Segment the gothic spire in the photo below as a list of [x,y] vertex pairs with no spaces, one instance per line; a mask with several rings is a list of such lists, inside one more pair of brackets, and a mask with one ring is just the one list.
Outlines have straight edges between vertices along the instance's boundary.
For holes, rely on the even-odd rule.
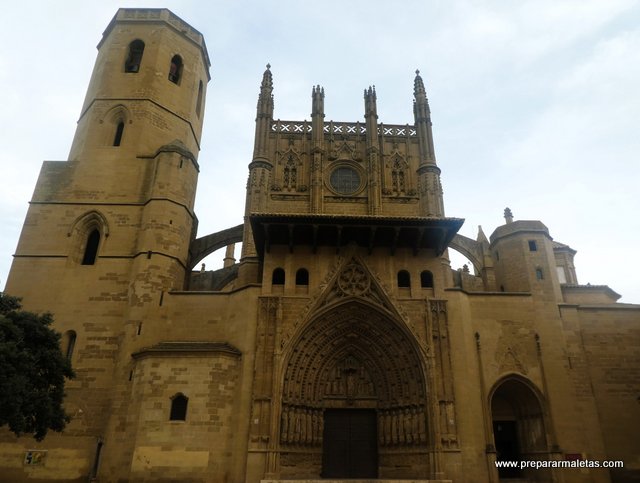
[[258,100],[257,113],[257,117],[265,117],[272,118],[273,112],[273,94],[272,96],[273,87],[272,74],[270,70],[270,64],[267,64],[263,76]]
[[426,121],[431,124],[429,103],[426,95],[426,91],[422,77],[420,75],[420,71],[416,69],[416,76],[414,82],[414,112],[416,123],[419,121]]
[[273,117],[273,112],[274,106],[272,93],[273,89],[272,75],[270,69],[270,64],[267,64],[262,80],[257,105],[256,126],[254,148],[254,159],[266,159],[267,153],[267,142],[269,130]]
[[365,118],[371,116],[375,119],[377,119],[377,97],[375,89],[375,86],[370,86],[364,90],[365,108]]

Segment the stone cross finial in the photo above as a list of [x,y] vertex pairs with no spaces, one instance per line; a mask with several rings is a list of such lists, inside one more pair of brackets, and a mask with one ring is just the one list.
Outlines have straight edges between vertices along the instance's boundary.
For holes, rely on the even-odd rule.
[[513,221],[513,215],[511,209],[507,207],[507,208],[504,209],[504,216],[506,223],[512,223]]

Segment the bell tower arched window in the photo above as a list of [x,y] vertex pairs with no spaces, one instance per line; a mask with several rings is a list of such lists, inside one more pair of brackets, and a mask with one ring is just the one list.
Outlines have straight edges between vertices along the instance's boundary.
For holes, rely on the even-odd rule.
[[84,254],[82,261],[82,265],[94,265],[97,255],[99,245],[100,241],[100,231],[97,229],[93,229],[90,233],[87,238]]
[[113,146],[120,146],[121,143],[125,125],[124,121],[120,121],[117,125],[113,143]]
[[174,55],[171,60],[168,78],[172,83],[179,84],[180,80],[183,66],[182,59],[179,55]]
[[188,402],[188,398],[184,395],[181,392],[172,397],[171,404],[170,417],[168,418],[172,421],[185,421],[186,417]]
[[128,54],[125,63],[125,73],[136,73],[139,71],[142,58],[145,46],[145,44],[141,39],[136,39],[129,44]]

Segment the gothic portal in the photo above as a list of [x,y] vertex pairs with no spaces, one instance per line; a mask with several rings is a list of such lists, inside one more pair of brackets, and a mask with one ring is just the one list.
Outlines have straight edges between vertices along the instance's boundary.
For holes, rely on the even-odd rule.
[[[53,313],[63,349],[78,377],[67,383],[65,409],[72,419],[62,434],[50,433],[42,443],[0,431],[0,477],[13,482],[263,482],[352,478],[467,483],[508,481],[598,483],[639,481],[640,467],[637,423],[640,419],[640,305],[616,303],[619,295],[606,285],[579,285],[574,262],[575,249],[554,240],[542,221],[516,219],[508,208],[503,223],[488,237],[480,227],[475,240],[458,234],[464,219],[445,215],[441,170],[436,160],[431,113],[422,76],[407,79],[407,103],[413,103],[414,118],[403,124],[382,123],[377,114],[378,93],[370,86],[364,90],[363,117],[351,122],[326,119],[324,87],[311,87],[311,121],[281,120],[274,116],[275,79],[268,65],[259,88],[253,157],[248,162],[245,211],[237,226],[212,234],[198,234],[194,206],[198,173],[215,157],[198,159],[211,62],[202,34],[167,9],[119,9],[104,33],[67,161],[44,161],[16,251],[5,292],[21,297],[27,310]],[[225,248],[224,266],[216,270],[197,269],[204,256]],[[448,255],[453,248],[468,257],[471,266],[452,271]],[[622,466],[586,466],[593,461],[624,462]],[[517,463],[515,468],[499,467],[505,460]],[[243,245],[237,260],[235,244]]]

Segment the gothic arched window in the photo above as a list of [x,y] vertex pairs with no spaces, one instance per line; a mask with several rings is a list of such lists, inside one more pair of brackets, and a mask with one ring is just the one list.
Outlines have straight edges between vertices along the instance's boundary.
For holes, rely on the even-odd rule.
[[82,265],[94,265],[96,259],[101,236],[100,231],[96,228],[91,231],[87,238],[84,254],[82,261]]
[[186,416],[188,403],[188,399],[183,393],[178,393],[172,397],[171,404],[171,408],[170,413],[169,420],[174,421],[186,421]]
[[427,270],[421,272],[421,287],[424,288],[433,288],[433,276],[431,272]]
[[397,275],[397,283],[399,288],[406,288],[410,287],[410,275],[408,271],[404,270],[400,270]]
[[128,54],[125,63],[125,73],[136,73],[139,71],[142,58],[145,46],[144,42],[139,39],[132,41],[129,45]]
[[123,134],[125,125],[124,121],[120,121],[117,125],[113,143],[113,146],[120,146],[122,139]]
[[174,55],[171,60],[168,78],[172,83],[179,84],[180,80],[183,66],[182,59],[179,55]]

